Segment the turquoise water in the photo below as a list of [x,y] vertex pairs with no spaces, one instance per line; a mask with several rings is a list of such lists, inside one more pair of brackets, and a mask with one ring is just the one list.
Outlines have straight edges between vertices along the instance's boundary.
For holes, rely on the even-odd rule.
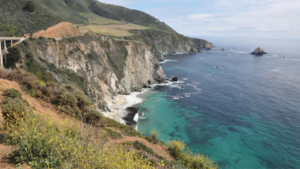
[[[165,141],[175,139],[184,140],[192,151],[204,154],[217,161],[222,168],[300,168],[300,74],[299,67],[300,63],[299,50],[291,47],[288,51],[277,51],[278,47],[268,49],[269,54],[260,57],[248,54],[257,47],[250,44],[238,43],[229,44],[214,41],[216,46],[227,47],[223,53],[220,49],[207,51],[203,54],[197,54],[174,56],[170,55],[165,57],[169,61],[161,64],[168,79],[174,75],[178,76],[181,83],[170,85],[157,86],[149,91],[138,96],[146,100],[139,105],[139,116],[137,130],[144,134],[150,134],[150,130],[154,129],[160,134],[159,139]],[[299,46],[300,42],[285,42],[284,46]],[[184,85],[184,89],[179,88]]]

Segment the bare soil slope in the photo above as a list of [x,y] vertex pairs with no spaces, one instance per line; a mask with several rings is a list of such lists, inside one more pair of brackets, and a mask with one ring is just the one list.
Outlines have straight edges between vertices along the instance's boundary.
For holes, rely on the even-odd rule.
[[72,23],[66,22],[60,22],[60,23],[53,26],[45,30],[40,30],[40,31],[33,34],[33,38],[45,37],[46,38],[62,38],[66,36],[69,37],[76,37],[80,36],[80,32],[78,30]]

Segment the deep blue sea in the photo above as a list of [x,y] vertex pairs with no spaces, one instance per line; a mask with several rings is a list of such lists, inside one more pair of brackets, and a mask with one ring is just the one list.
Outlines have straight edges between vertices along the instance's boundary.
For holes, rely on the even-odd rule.
[[[174,75],[179,78],[179,82],[172,85],[160,85],[138,96],[145,100],[139,106],[139,116],[137,130],[144,134],[150,134],[150,130],[155,130],[160,134],[158,138],[164,141],[178,139],[184,140],[192,151],[204,154],[218,162],[221,167],[227,169],[289,168],[294,169],[300,168],[300,42],[284,40],[264,40],[208,38],[217,48],[209,51],[203,50],[204,54],[174,55],[165,56],[166,62],[161,64],[167,78],[171,79]],[[255,56],[250,54],[256,47],[260,47],[270,54],[262,56]],[[220,50],[224,47],[225,51]]]

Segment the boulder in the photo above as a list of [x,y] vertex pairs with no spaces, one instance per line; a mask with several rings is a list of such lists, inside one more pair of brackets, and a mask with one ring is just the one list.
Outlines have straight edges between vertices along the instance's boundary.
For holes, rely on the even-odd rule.
[[172,79],[172,81],[178,81],[178,77],[174,76]]
[[262,48],[258,47],[255,51],[250,54],[258,55],[262,55],[267,54]]

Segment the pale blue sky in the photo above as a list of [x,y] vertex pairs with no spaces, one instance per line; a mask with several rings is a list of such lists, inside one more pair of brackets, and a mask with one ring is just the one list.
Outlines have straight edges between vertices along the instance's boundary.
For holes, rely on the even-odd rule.
[[146,12],[166,23],[180,33],[188,36],[201,37],[229,37],[240,38],[287,39],[296,39],[300,40],[300,0],[209,0],[154,0],[100,0],[101,2],[124,6],[133,9],[135,9]]

